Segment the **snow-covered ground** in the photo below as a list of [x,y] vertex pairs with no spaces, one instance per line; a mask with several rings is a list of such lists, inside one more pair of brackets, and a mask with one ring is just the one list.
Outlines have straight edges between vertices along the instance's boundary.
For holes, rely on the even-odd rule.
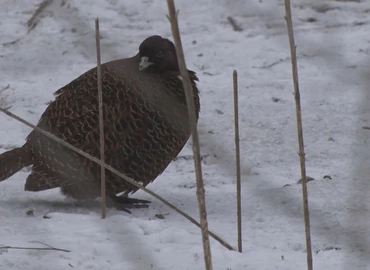
[[[209,224],[211,230],[236,247],[236,219],[232,79],[232,70],[237,68],[239,75],[242,166],[243,253],[229,251],[211,239],[213,265],[216,270],[305,269],[306,257],[301,193],[299,164],[297,150],[296,125],[288,41],[282,0],[178,0],[180,27],[188,67],[199,74],[202,112],[199,124]],[[370,167],[369,130],[362,128],[370,126],[369,84],[370,24],[370,0],[293,0],[292,5],[298,57],[308,175],[316,180],[308,182],[314,265],[315,269],[337,270],[370,269]],[[0,249],[0,269],[34,270],[65,269],[149,269],[162,270],[204,269],[200,230],[170,209],[143,192],[137,192],[134,197],[152,200],[151,208],[134,210],[131,215],[111,209],[106,220],[101,220],[99,203],[77,203],[64,197],[56,190],[34,193],[23,191],[27,169],[0,184],[0,246],[44,247],[37,241],[72,252]],[[2,0],[0,11],[0,89],[9,85],[0,95],[0,104],[11,107],[12,112],[35,124],[56,90],[95,65],[94,18],[100,17],[103,61],[135,55],[142,39],[154,34],[171,37],[170,27],[166,17],[167,11],[166,1],[158,0],[55,0],[33,30],[28,33],[27,23],[41,0]],[[193,164],[190,143],[180,155],[156,181],[148,187],[198,219]],[[0,113],[0,153],[22,145],[30,129]],[[226,19],[231,15],[243,30],[236,33]],[[164,214],[164,219],[157,218],[156,214]],[[30,209],[33,215],[26,215]]]

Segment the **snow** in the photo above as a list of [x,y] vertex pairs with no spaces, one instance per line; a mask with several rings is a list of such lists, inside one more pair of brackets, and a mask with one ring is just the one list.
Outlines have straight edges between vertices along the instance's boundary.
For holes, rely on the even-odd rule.
[[[301,188],[297,183],[300,177],[289,46],[286,31],[283,1],[251,0],[178,0],[180,27],[188,68],[198,72],[201,95],[201,116],[198,128],[201,142],[209,228],[233,246],[237,243],[236,218],[232,80],[232,70],[237,69],[239,74],[240,128],[242,161],[243,254],[228,250],[211,238],[213,266],[216,270],[305,269],[306,260]],[[307,174],[315,179],[308,183],[314,267],[318,269],[370,269],[370,240],[369,131],[361,127],[370,126],[368,99],[370,38],[369,21],[370,1],[308,0],[291,1],[297,48],[307,164]],[[110,208],[107,220],[101,220],[99,202],[77,202],[64,198],[57,189],[36,193],[22,191],[29,170],[24,169],[0,185],[0,246],[45,247],[40,242],[72,252],[0,249],[0,269],[120,269],[163,270],[204,269],[200,230],[160,202],[141,191],[132,196],[153,201],[148,209],[135,209],[131,215]],[[12,112],[35,124],[53,96],[55,91],[95,65],[94,18],[100,17],[102,61],[135,55],[142,39],[154,34],[171,38],[166,2],[158,0],[79,0],[54,0],[32,31],[28,32],[27,24],[41,0],[18,1],[3,0],[1,9],[0,88],[10,86],[0,94]],[[193,163],[190,142],[180,155],[156,181],[148,187],[188,213],[198,219]],[[31,129],[0,113],[0,152],[21,146]],[[236,33],[226,19],[231,15],[243,30]],[[164,214],[164,219],[157,218],[156,214]],[[33,209],[33,215],[26,214]]]

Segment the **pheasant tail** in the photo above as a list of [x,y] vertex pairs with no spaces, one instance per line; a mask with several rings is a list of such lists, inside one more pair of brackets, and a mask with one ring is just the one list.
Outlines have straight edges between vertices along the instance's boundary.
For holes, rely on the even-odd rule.
[[22,148],[16,148],[6,152],[0,155],[0,182],[5,180],[23,168],[32,165],[32,161],[28,153],[23,146]]

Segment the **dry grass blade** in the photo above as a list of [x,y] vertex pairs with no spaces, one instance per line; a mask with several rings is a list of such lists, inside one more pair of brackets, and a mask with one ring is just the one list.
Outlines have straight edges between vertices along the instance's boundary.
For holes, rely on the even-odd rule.
[[31,18],[27,21],[27,25],[29,30],[29,32],[35,28],[36,27],[38,18],[40,17],[43,12],[53,1],[54,0],[44,0],[39,6],[33,14]]
[[285,0],[286,19],[289,39],[291,55],[292,69],[294,88],[294,92],[296,108],[297,124],[297,128],[299,147],[299,151],[302,185],[303,204],[304,212],[305,231],[306,237],[307,263],[307,269],[312,270],[313,268],[312,256],[311,237],[310,228],[308,199],[307,184],[304,147],[303,134],[302,120],[301,111],[300,96],[297,64],[296,47],[294,39],[293,25],[292,20],[290,4],[290,0]]
[[31,243],[38,243],[43,245],[47,247],[42,248],[36,247],[27,247],[9,246],[0,246],[0,249],[10,249],[27,250],[38,250],[53,251],[70,252],[71,252],[70,250],[62,249],[53,247],[49,245],[39,241],[31,241]]
[[[104,135],[103,100],[102,82],[101,65],[100,42],[99,22],[98,18],[95,21],[96,51],[97,57],[97,77],[98,91],[99,113],[99,119],[100,141],[100,158],[102,162],[105,162],[105,154]],[[102,218],[105,219],[106,215],[106,185],[105,168],[101,165],[101,200],[102,198],[101,204]]]
[[239,32],[243,31],[243,30],[238,24],[233,17],[229,16],[228,15],[227,19],[230,24],[232,27],[234,31]]
[[241,183],[240,160],[240,151],[239,128],[239,123],[238,100],[238,91],[237,72],[235,69],[233,72],[233,84],[234,106],[234,113],[235,135],[235,142],[236,164],[236,180],[237,202],[237,225],[238,247],[238,251],[242,253],[242,234],[241,199]]
[[212,265],[211,252],[208,233],[208,227],[206,210],[205,197],[204,185],[202,177],[200,150],[198,135],[197,131],[195,109],[193,97],[193,92],[188,72],[186,67],[184,55],[182,47],[179,28],[177,18],[178,17],[173,0],[167,0],[167,2],[172,33],[174,39],[179,67],[185,92],[192,135],[193,148],[193,152],[195,167],[197,187],[197,194],[200,218],[200,227],[202,232],[202,236],[204,255],[206,270],[212,270]]
[[57,251],[66,252],[70,252],[72,251],[63,249],[55,248],[45,248],[29,247],[25,247],[9,246],[1,246],[0,249],[10,249],[27,250],[36,250],[43,251],[41,250],[48,251]]
[[[3,108],[0,108],[0,111],[12,118],[22,123],[27,126],[32,128],[45,136],[51,139],[73,151],[98,164],[120,177],[129,183],[149,194],[163,203],[187,219],[192,223],[198,227],[201,227],[200,223],[178,208],[152,191],[144,187],[140,184],[133,180],[132,178],[128,177],[117,170],[98,159],[66,142],[52,134],[40,128],[17,116],[7,110]],[[209,235],[225,247],[230,250],[235,250],[233,247],[212,232],[208,231]]]
[[0,108],[4,108],[8,109],[12,106],[6,106],[8,105],[7,102],[7,95],[5,93],[6,90],[9,89],[10,85],[9,83],[8,85],[0,89]]

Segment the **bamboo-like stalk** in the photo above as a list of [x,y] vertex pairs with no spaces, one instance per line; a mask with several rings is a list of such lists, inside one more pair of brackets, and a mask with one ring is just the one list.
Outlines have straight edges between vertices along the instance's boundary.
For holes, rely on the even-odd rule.
[[[190,216],[175,206],[171,203],[152,191],[146,188],[131,178],[123,174],[111,166],[103,162],[99,159],[94,157],[87,153],[64,141],[53,134],[42,129],[15,115],[9,111],[3,108],[0,108],[0,112],[2,112],[12,118],[33,129],[47,137],[53,140],[67,148],[75,152],[96,163],[120,177],[129,183],[149,194],[163,203],[187,219],[192,223],[201,229],[200,223]],[[225,247],[230,250],[235,250],[232,246],[209,230],[208,234]]]
[[301,171],[303,204],[304,213],[305,233],[306,241],[307,263],[307,269],[312,270],[313,268],[312,254],[311,239],[310,227],[308,198],[307,183],[306,175],[305,156],[304,147],[303,132],[301,110],[300,95],[298,73],[297,63],[296,48],[294,37],[292,18],[290,4],[290,0],[285,0],[285,6],[286,14],[285,18],[287,23],[287,27],[289,39],[291,56],[292,70],[294,89],[294,94],[296,107],[297,129],[299,147],[300,167]]
[[206,208],[204,182],[203,184],[199,141],[196,124],[197,125],[193,95],[193,90],[190,81],[189,75],[186,66],[185,61],[177,18],[177,14],[173,0],[167,0],[167,2],[169,13],[169,17],[173,36],[176,48],[177,57],[179,65],[180,75],[181,75],[187,103],[190,126],[192,133],[193,151],[195,170],[196,174],[197,192],[196,191],[198,202],[201,228],[205,265],[207,270],[212,270],[212,262],[210,245],[208,231],[208,226]]
[[[105,153],[104,148],[105,150],[104,129],[103,100],[102,83],[101,64],[100,41],[99,21],[98,17],[95,21],[95,29],[96,43],[97,65],[97,77],[98,91],[99,113],[99,119],[100,141],[100,158],[102,162],[105,162]],[[106,183],[105,168],[101,165],[101,209],[102,219],[106,219]]]
[[238,251],[242,253],[242,225],[241,202],[241,183],[240,160],[240,146],[239,131],[239,127],[238,92],[238,83],[237,78],[238,78],[236,69],[233,72],[233,84],[234,106],[234,120],[235,138],[235,142],[236,164],[236,182],[237,204],[237,225],[238,247]]

